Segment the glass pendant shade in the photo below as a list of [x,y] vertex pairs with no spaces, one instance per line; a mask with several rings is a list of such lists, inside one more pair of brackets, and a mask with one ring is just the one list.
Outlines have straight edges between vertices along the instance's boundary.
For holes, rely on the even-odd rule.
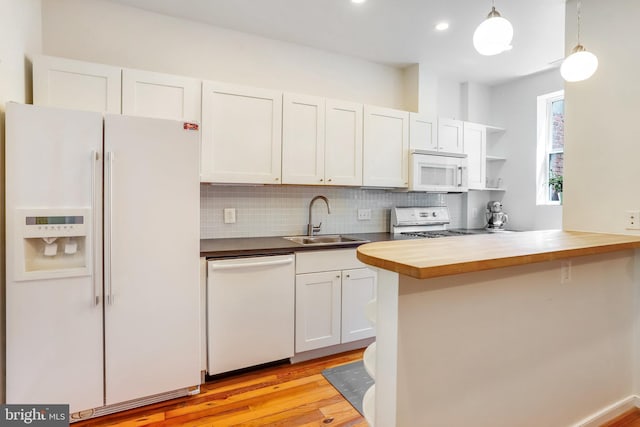
[[598,59],[593,53],[586,51],[580,44],[574,48],[573,53],[566,58],[562,63],[560,71],[562,76],[565,81],[572,82],[582,81],[588,79],[594,74],[598,67]]
[[571,54],[565,58],[561,66],[560,71],[561,75],[566,82],[576,82],[585,80],[591,77],[596,71],[598,67],[598,58],[592,53],[587,51],[580,43],[581,9],[581,1],[578,0],[577,5],[577,35],[578,43],[573,49]]
[[489,56],[498,54],[510,49],[513,36],[513,27],[507,19],[501,17],[494,7],[486,20],[481,23],[476,29],[473,36],[473,43],[476,50],[483,55]]

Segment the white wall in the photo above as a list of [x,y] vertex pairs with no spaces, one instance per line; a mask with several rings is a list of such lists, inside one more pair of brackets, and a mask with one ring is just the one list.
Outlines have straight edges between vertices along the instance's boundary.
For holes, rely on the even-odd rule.
[[0,308],[0,402],[5,402],[5,364],[4,360],[5,352],[5,278],[4,265],[5,231],[4,204],[4,106],[7,101],[24,102],[29,102],[31,97],[31,89],[30,69],[25,58],[25,54],[39,52],[41,48],[41,0],[0,0],[0,56],[0,261]]
[[525,230],[562,228],[562,206],[536,206],[536,180],[537,108],[537,96],[563,89],[563,81],[557,68],[523,78],[501,85],[493,87],[491,91],[491,124],[508,129],[492,143],[489,137],[487,151],[495,155],[505,155],[508,160],[501,167],[499,174],[503,179],[506,190],[502,199],[504,209],[508,214],[511,228]]
[[472,82],[466,82],[461,85],[461,102],[462,120],[484,124],[490,124],[490,98],[491,92],[489,86],[484,85]]
[[[582,0],[581,42],[590,51],[596,54],[599,60],[599,67],[595,75],[586,81],[566,84],[565,93],[565,121],[566,149],[563,223],[566,229],[587,230],[619,233],[638,234],[637,231],[626,230],[624,224],[624,211],[631,209],[640,210],[640,127],[638,123],[640,116],[640,85],[637,78],[640,73],[640,46],[630,41],[638,39],[637,24],[640,20],[640,1],[614,0],[605,2],[594,0]],[[576,0],[567,2],[567,50],[575,45],[576,25]]]
[[[635,319],[634,300],[637,296],[637,277],[630,265],[638,260],[633,250],[592,256],[572,258],[572,280],[568,283],[560,283],[561,260],[422,280],[401,276],[399,288],[397,339],[398,362],[397,383],[398,426],[513,426],[524,427],[569,426],[632,394],[636,358],[634,354]],[[394,314],[393,301],[388,298],[378,302],[378,322],[386,324]],[[394,374],[392,365],[378,365],[376,381],[383,381]],[[389,357],[395,346],[377,346],[378,361]],[[379,333],[378,340],[393,339]],[[380,283],[385,287],[394,285],[390,282]]]
[[438,109],[437,114],[439,117],[452,118],[462,120],[464,120],[464,115],[461,102],[461,82],[440,77],[438,78],[437,93],[437,101]]
[[100,0],[58,0],[43,2],[43,49],[46,54],[76,59],[242,84],[355,101],[394,108],[404,108],[403,70],[396,68],[303,46],[273,40],[153,13]]

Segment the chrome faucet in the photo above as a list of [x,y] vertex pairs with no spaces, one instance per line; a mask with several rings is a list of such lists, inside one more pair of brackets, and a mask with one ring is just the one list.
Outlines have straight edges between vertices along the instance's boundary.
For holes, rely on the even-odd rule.
[[323,200],[327,206],[327,210],[329,214],[331,213],[328,199],[324,196],[320,195],[314,197],[311,201],[309,205],[309,220],[307,228],[307,235],[312,236],[316,233],[320,231],[322,222],[317,226],[313,225],[312,218],[312,208],[315,201],[319,199]]

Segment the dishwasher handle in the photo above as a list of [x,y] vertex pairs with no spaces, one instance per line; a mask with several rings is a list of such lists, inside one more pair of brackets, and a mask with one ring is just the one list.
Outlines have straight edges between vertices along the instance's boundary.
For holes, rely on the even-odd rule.
[[293,257],[288,257],[290,258],[276,260],[264,261],[259,261],[247,263],[227,263],[221,264],[215,263],[215,261],[211,262],[209,266],[210,270],[227,270],[245,268],[251,268],[268,266],[272,266],[285,265],[293,263],[294,259]]

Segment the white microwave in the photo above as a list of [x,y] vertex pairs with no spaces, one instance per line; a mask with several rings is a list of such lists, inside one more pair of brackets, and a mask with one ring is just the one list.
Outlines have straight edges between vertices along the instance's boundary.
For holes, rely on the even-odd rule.
[[436,152],[423,150],[415,150],[410,153],[411,158],[410,165],[410,181],[409,190],[414,191],[437,192],[468,192],[468,179],[467,158],[466,154]]

